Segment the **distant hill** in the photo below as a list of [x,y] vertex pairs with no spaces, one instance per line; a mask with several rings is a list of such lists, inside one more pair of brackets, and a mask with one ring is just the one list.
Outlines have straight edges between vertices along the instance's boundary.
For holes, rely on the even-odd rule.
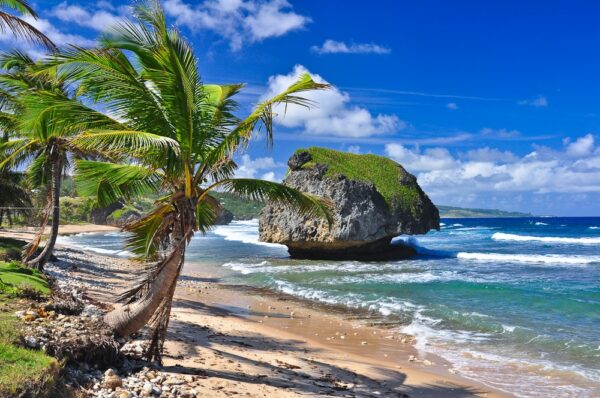
[[[230,193],[211,192],[211,195],[218,199],[225,208],[232,212],[235,220],[245,220],[258,218],[260,211],[264,205],[262,202],[242,199]],[[437,205],[440,212],[440,217],[445,218],[472,218],[517,217],[530,217],[533,215],[526,213],[512,212],[490,209],[474,209]]]
[[532,217],[533,215],[529,213],[511,212],[493,209],[475,209],[447,206],[437,205],[438,210],[439,209],[441,218],[489,218],[528,217]]

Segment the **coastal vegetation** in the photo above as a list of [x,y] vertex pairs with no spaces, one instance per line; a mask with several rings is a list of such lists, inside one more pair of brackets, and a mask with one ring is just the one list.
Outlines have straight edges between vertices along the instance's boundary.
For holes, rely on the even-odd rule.
[[310,168],[318,164],[327,165],[326,176],[343,175],[352,180],[368,182],[373,184],[392,210],[399,210],[403,209],[412,211],[410,205],[418,196],[418,192],[402,182],[407,172],[395,162],[385,157],[369,154],[361,155],[318,147],[312,147],[305,149],[298,149],[295,153],[308,152],[313,159],[301,167]]
[[[260,201],[268,200],[289,205],[301,214],[328,216],[326,204],[320,200],[283,185],[267,181],[234,178],[237,166],[232,157],[240,149],[244,148],[258,127],[262,127],[269,145],[273,137],[273,107],[281,103],[308,107],[311,103],[298,95],[303,92],[329,88],[305,74],[283,92],[257,105],[248,117],[238,119],[234,97],[243,88],[243,84],[209,85],[201,82],[196,56],[184,37],[175,29],[169,28],[159,1],[147,1],[134,6],[135,22],[121,22],[101,37],[99,49],[86,49],[73,46],[38,64],[22,52],[14,51],[2,55],[0,65],[5,71],[0,80],[3,90],[3,128],[13,134],[1,147],[1,167],[12,170],[27,166],[28,182],[47,194],[46,209],[43,213],[40,231],[23,256],[28,265],[41,269],[52,253],[61,217],[60,197],[62,177],[72,163],[78,193],[85,197],[93,197],[96,205],[106,206],[120,200],[132,201],[147,194],[161,194],[150,210],[138,220],[125,226],[130,235],[127,247],[141,260],[149,263],[141,281],[120,296],[126,305],[108,314],[104,320],[118,333],[125,337],[151,323],[151,343],[147,351],[147,359],[160,359],[176,284],[183,265],[186,247],[194,233],[207,231],[215,221],[221,205],[209,192],[219,190]],[[52,222],[50,236],[40,253],[35,253],[49,218]],[[105,113],[89,107],[86,103],[97,104]]]

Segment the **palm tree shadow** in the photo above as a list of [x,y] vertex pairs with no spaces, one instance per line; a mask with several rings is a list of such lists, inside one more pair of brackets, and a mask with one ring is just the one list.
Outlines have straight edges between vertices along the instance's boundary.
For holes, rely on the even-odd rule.
[[[179,342],[176,354],[167,352],[166,358],[173,359],[174,364],[162,367],[164,371],[232,382],[275,387],[303,394],[325,396],[374,397],[388,397],[457,398],[480,397],[483,392],[476,389],[443,382],[436,382],[432,374],[433,383],[416,386],[406,386],[406,373],[383,367],[371,367],[369,374],[376,374],[378,377],[370,377],[333,364],[309,359],[310,355],[322,351],[317,348],[310,347],[301,340],[266,337],[262,335],[245,333],[239,334],[221,333],[210,328],[188,321],[173,319],[170,324],[168,340]],[[175,305],[192,309],[206,315],[222,317],[235,315],[224,309],[188,300],[178,300]],[[234,370],[215,366],[209,367],[204,364],[207,355],[219,357],[226,362],[240,365],[239,369]],[[193,358],[194,366],[188,361],[184,367],[176,361]],[[255,357],[257,351],[268,352],[275,355]],[[289,353],[293,354],[294,362],[287,358]],[[252,372],[242,371],[251,368]]]

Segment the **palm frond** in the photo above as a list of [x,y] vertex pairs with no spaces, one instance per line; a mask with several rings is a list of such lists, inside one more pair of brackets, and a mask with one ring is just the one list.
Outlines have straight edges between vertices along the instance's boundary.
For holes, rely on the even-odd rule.
[[10,31],[17,37],[25,39],[33,43],[37,43],[41,44],[49,50],[52,51],[58,51],[57,46],[44,34],[32,25],[18,17],[12,15],[2,11],[0,11],[0,32]]
[[127,199],[138,197],[149,192],[156,192],[159,188],[163,177],[161,173],[138,165],[122,164],[85,160],[76,160],[75,165],[76,170],[75,179],[79,193],[83,196],[91,196],[96,198],[98,205],[102,206],[106,206],[122,198]]
[[169,150],[179,154],[179,147],[177,141],[170,138],[150,133],[132,130],[100,130],[78,134],[70,140],[71,145],[75,146],[84,152],[93,150],[102,153],[112,154],[110,153],[124,154],[131,157],[138,157],[142,156],[150,151],[157,151],[162,153]]
[[284,205],[295,211],[302,216],[312,216],[325,218],[330,225],[334,222],[331,215],[332,203],[324,199],[311,195],[303,193],[295,189],[282,184],[263,180],[251,179],[227,179],[216,183],[208,188],[207,192],[218,187],[224,190],[235,194],[247,199],[259,201],[270,201]]
[[256,128],[260,125],[265,127],[267,141],[270,147],[273,136],[273,121],[274,117],[273,106],[281,104],[286,106],[290,104],[306,107],[310,107],[312,103],[308,100],[296,95],[302,92],[314,90],[322,90],[330,88],[330,85],[315,82],[308,73],[304,73],[299,77],[297,81],[281,93],[259,104],[250,116],[240,122],[238,126],[227,135],[218,146],[213,149],[205,161],[210,164],[218,162],[219,160],[231,155],[241,145],[245,145],[251,137]]
[[124,230],[130,233],[126,241],[126,247],[140,259],[146,260],[151,259],[155,259],[162,247],[168,234],[171,230],[175,219],[175,209],[170,203],[164,203],[159,205],[152,211],[140,219],[124,227]]

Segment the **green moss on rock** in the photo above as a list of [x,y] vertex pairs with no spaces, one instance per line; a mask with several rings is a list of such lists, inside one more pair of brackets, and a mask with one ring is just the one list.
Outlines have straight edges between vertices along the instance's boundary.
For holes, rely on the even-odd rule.
[[372,183],[392,210],[414,211],[412,204],[419,199],[419,193],[415,184],[403,184],[409,175],[399,164],[388,158],[371,154],[355,154],[319,147],[311,147],[306,149],[298,149],[295,153],[308,152],[311,156],[311,161],[304,164],[301,168],[311,168],[319,164],[323,164],[327,166],[326,176],[334,177],[338,175],[344,175],[347,179]]

